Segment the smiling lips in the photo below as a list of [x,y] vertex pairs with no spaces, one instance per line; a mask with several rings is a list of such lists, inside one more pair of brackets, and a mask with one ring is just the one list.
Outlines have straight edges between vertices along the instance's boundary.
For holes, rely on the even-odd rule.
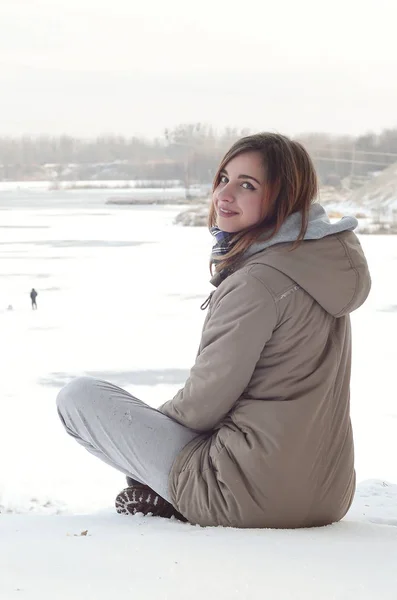
[[218,206],[218,212],[220,216],[225,217],[225,218],[234,216],[238,214],[237,212],[232,211],[228,209],[222,208]]

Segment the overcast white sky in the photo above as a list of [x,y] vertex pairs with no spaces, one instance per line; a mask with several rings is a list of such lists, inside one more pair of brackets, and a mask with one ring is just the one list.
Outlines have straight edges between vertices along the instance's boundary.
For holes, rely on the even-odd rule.
[[0,0],[0,134],[57,133],[91,136],[104,132],[129,134],[160,135],[164,128],[181,122],[204,121],[218,127],[232,125],[260,130],[268,129],[290,134],[308,131],[322,131],[353,134],[397,126],[397,0],[39,0]]

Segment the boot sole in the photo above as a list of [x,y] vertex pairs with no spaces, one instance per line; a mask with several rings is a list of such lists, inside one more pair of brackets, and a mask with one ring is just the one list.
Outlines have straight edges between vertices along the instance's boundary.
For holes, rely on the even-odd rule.
[[147,486],[140,485],[127,487],[118,494],[115,500],[115,506],[118,514],[129,515],[135,515],[139,513],[166,518],[170,518],[173,516],[179,520],[185,522],[187,521],[172,505]]

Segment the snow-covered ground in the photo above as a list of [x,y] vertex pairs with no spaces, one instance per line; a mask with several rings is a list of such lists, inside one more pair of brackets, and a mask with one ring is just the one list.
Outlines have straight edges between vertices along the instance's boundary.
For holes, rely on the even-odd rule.
[[[364,236],[360,239],[367,253],[373,276],[373,290],[367,304],[353,316],[354,356],[352,383],[352,415],[355,434],[358,488],[353,507],[343,522],[323,529],[296,531],[246,531],[194,527],[171,520],[118,517],[112,507],[115,495],[124,485],[123,477],[89,455],[64,434],[53,406],[58,389],[74,376],[86,373],[110,379],[156,407],[181,387],[194,360],[204,314],[198,308],[209,292],[208,256],[212,240],[204,228],[182,228],[171,224],[179,208],[104,207],[104,193],[76,194],[68,207],[63,192],[34,192],[29,206],[29,192],[8,194],[0,191],[0,489],[0,600],[22,597],[30,600],[65,599],[107,599],[121,593],[137,593],[151,599],[213,598],[334,599],[397,599],[397,386],[395,377],[397,325],[397,236]],[[29,293],[32,286],[38,290],[38,311],[31,311]]]

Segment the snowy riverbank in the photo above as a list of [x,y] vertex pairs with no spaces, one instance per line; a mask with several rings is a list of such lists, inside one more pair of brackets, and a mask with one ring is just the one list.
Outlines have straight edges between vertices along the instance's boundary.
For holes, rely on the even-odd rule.
[[89,515],[71,516],[1,515],[0,524],[0,599],[8,600],[18,597],[30,600],[69,600],[73,598],[84,600],[107,600],[114,597],[139,597],[163,600],[199,600],[205,597],[221,600],[256,600],[265,596],[275,600],[305,600],[309,599],[334,600],[395,600],[397,587],[397,527],[375,522],[384,519],[397,525],[397,486],[386,487],[380,481],[362,485],[348,518],[342,522],[328,527],[310,530],[246,530],[202,528],[158,518],[142,517],[121,517],[109,510]]
[[[124,484],[124,478],[88,454],[65,435],[55,411],[55,396],[62,385],[73,377],[85,373],[111,380],[156,407],[182,387],[196,354],[204,313],[198,309],[210,290],[208,259],[212,240],[205,228],[173,226],[179,207],[105,207],[103,193],[73,196],[74,200],[60,192],[13,195],[0,191],[1,222],[0,269],[0,354],[3,358],[0,392],[0,599],[53,600],[103,600],[120,594],[162,600],[208,599],[335,600],[395,600],[397,587],[397,414],[395,368],[397,329],[397,286],[396,282],[397,236],[361,236],[361,241],[368,256],[374,284],[369,300],[352,318],[353,335],[352,418],[355,438],[358,490],[352,507],[343,523],[316,530],[290,531],[238,531],[231,529],[205,529],[162,519],[124,518],[113,512],[114,497]],[[34,286],[39,291],[37,312],[30,309],[29,290]]]

